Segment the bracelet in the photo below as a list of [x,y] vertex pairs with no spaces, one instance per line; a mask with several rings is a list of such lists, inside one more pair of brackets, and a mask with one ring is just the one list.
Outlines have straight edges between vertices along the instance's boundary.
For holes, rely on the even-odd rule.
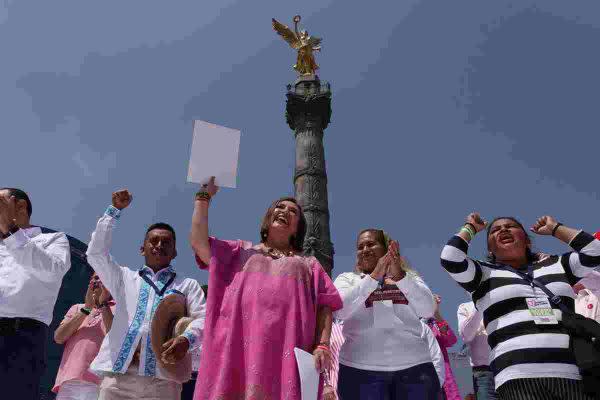
[[553,229],[551,235],[554,236],[555,236],[555,234],[558,228],[564,224],[558,223],[557,223]]
[[195,200],[198,201],[206,201],[210,203],[211,199],[211,195],[208,192],[204,191],[198,191],[195,196]]
[[474,239],[474,235],[472,231],[469,227],[465,226],[462,226],[459,232],[465,232],[469,236],[469,240],[472,241]]
[[315,349],[315,350],[319,349],[323,350],[327,352],[331,352],[330,348],[328,346],[324,345],[317,345]]
[[83,307],[80,310],[83,314],[88,315],[90,315],[91,311],[91,309]]
[[475,234],[477,233],[477,229],[476,229],[475,225],[469,222],[467,222],[463,225],[465,226],[469,226],[473,229],[472,230]]
[[445,320],[441,321],[437,321],[436,319],[436,323],[438,327],[439,328],[448,327],[449,325],[447,321]]

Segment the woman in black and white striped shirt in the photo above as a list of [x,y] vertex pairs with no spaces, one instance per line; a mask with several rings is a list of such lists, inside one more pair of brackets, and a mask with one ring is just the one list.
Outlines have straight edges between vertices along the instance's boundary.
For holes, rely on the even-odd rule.
[[[569,346],[570,340],[568,333],[561,324],[561,311],[547,301],[547,296],[538,288],[534,288],[515,273],[508,270],[497,269],[484,265],[479,261],[467,257],[468,245],[475,235],[488,225],[476,212],[467,216],[467,221],[458,234],[452,237],[444,248],[441,257],[443,266],[457,283],[470,293],[478,309],[482,312],[491,350],[490,366],[495,376],[495,385],[501,398],[506,400],[591,399],[584,393],[580,374]],[[600,242],[590,234],[564,226],[551,217],[546,216],[539,219],[531,229],[535,233],[541,235],[552,235],[572,247],[574,251],[559,256],[539,257],[531,251],[531,242],[522,224],[512,217],[496,218],[487,228],[487,244],[491,263],[505,265],[528,273],[546,285],[552,292],[561,297],[563,303],[570,309],[574,309],[574,293],[572,287],[577,281],[600,265]],[[539,317],[545,307],[547,317]]]

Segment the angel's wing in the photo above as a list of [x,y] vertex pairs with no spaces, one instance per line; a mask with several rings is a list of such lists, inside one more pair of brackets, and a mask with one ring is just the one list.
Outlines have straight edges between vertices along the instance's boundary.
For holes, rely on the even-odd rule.
[[310,38],[309,36],[308,45],[309,45],[314,48],[320,46],[322,41],[322,38],[315,37],[311,36]]
[[287,26],[279,22],[273,18],[272,23],[274,29],[292,48],[297,49],[301,46],[301,42],[295,33]]

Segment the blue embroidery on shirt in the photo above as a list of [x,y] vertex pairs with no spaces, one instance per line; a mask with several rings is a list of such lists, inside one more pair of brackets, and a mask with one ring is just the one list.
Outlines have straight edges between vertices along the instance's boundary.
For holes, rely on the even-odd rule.
[[[147,338],[146,349],[146,353],[144,375],[147,376],[156,376],[156,356],[153,351],[151,343],[151,332],[149,332]],[[164,286],[168,281],[171,276],[170,272],[174,272],[170,266],[169,269],[164,272],[161,272],[158,278],[158,282],[156,284],[159,290],[162,290]],[[151,312],[151,320],[153,317],[158,304],[162,298],[162,296],[155,295],[153,304]]]
[[124,369],[126,360],[127,360],[131,351],[145,316],[150,290],[150,286],[144,281],[142,282],[135,315],[129,327],[118,356],[113,366],[113,372],[125,373]]
[[111,205],[109,205],[106,210],[105,213],[105,214],[114,218],[118,220],[120,218],[121,210]]

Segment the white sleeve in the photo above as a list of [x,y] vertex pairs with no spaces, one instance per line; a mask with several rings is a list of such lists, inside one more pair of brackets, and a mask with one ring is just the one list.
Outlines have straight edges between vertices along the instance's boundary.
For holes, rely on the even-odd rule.
[[367,275],[356,284],[354,284],[348,274],[341,274],[336,279],[334,284],[338,291],[343,302],[343,308],[335,312],[334,313],[334,317],[338,319],[344,320],[348,318],[361,308],[365,308],[365,302],[369,296],[378,286],[378,281]]
[[70,246],[67,238],[65,234],[60,232],[53,234],[50,240],[42,244],[33,242],[25,233],[24,229],[20,229],[3,241],[6,246],[6,250],[13,256],[18,263],[42,280],[49,282],[59,280],[61,280],[70,267]]
[[[117,264],[109,253],[112,242],[112,233],[115,226],[117,218],[105,213],[98,221],[96,229],[93,233],[86,252],[87,260],[99,277],[102,282],[114,296],[122,289],[125,275],[130,270]],[[118,209],[113,207],[114,211]],[[118,216],[119,212],[114,214]]]
[[422,279],[419,276],[408,274],[405,277],[396,283],[397,286],[409,301],[409,305],[419,317],[427,319],[433,317],[435,310],[435,301],[431,291]]
[[460,304],[457,313],[459,335],[460,335],[465,343],[470,343],[476,337],[480,330],[483,319],[483,314],[476,309],[472,312],[468,308],[467,304]]
[[193,320],[188,326],[182,335],[186,337],[190,343],[189,352],[191,352],[198,348],[202,343],[206,314],[206,303],[204,293],[199,282],[189,278],[190,284],[185,294],[186,298],[187,307],[189,315]]
[[423,330],[422,333],[422,338],[427,341],[427,342],[431,356],[432,362],[434,366],[440,382],[440,386],[443,386],[445,379],[445,371],[444,360],[442,352],[440,347],[432,331],[427,325],[421,321]]

